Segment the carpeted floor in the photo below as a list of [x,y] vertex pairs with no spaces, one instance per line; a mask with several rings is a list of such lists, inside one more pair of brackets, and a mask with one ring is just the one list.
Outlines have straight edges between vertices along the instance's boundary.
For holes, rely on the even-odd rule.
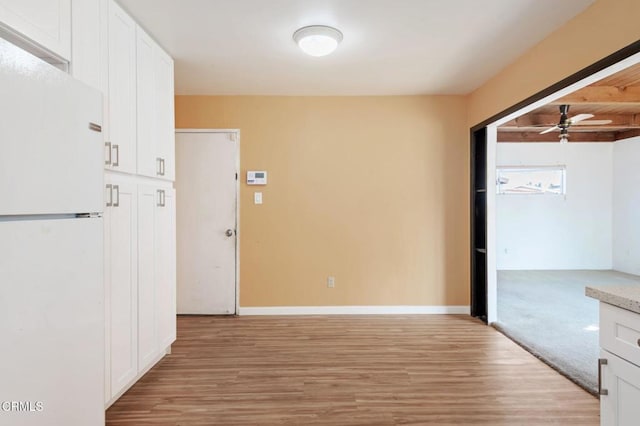
[[598,331],[598,301],[584,295],[585,287],[591,285],[640,284],[640,277],[613,271],[570,270],[572,271],[498,271],[498,322],[493,325],[535,355],[589,391],[595,394],[597,387]]

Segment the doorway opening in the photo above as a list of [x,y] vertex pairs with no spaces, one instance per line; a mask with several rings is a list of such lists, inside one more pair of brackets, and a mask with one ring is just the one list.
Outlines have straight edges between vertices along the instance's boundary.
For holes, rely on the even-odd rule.
[[[471,221],[472,268],[471,287],[472,307],[486,306],[485,311],[472,309],[472,314],[495,326],[530,351],[589,391],[595,391],[597,377],[597,301],[584,297],[584,285],[604,282],[619,283],[630,277],[608,276],[606,270],[615,269],[611,257],[611,236],[608,242],[599,241],[602,218],[595,217],[601,210],[587,206],[581,202],[597,195],[586,180],[590,177],[592,185],[608,187],[609,195],[615,190],[612,183],[613,157],[613,140],[587,144],[587,139],[606,136],[603,128],[597,129],[598,122],[582,129],[576,125],[563,132],[561,121],[562,105],[572,104],[570,117],[587,114],[585,91],[590,95],[607,90],[603,89],[623,72],[640,63],[640,42],[637,42],[474,127],[471,136]],[[537,332],[546,337],[554,333],[552,326],[572,321],[581,318],[579,330],[591,342],[588,356],[563,362],[526,340]],[[581,120],[592,119],[607,122],[604,128],[620,133],[617,140],[640,136],[615,127],[622,124],[610,115],[615,112],[612,108],[605,115],[603,110]],[[474,254],[478,236],[484,232],[486,238],[485,271],[478,267],[480,256]],[[559,319],[550,314],[549,306],[563,300],[589,306],[554,310],[566,316]],[[581,223],[582,231],[569,232],[581,219],[562,217],[570,207],[583,212],[582,219],[589,218],[592,223]],[[484,164],[486,179],[485,203],[476,196],[478,171]],[[588,268],[585,263],[585,249],[600,252],[601,257]],[[576,336],[565,335],[549,345],[554,348],[560,347]],[[486,156],[478,160],[476,146],[483,144],[486,140]],[[519,333],[512,330],[518,327],[518,323],[526,323],[532,327]],[[585,367],[580,374],[566,369],[580,363]],[[561,236],[573,241],[562,252]],[[570,234],[593,240],[584,242],[570,238]],[[562,297],[553,292],[561,289],[568,291]],[[609,230],[613,229],[613,215],[609,214]],[[542,135],[539,134],[553,125],[557,128]],[[561,136],[568,132],[568,144]],[[552,116],[558,121],[546,122]]]

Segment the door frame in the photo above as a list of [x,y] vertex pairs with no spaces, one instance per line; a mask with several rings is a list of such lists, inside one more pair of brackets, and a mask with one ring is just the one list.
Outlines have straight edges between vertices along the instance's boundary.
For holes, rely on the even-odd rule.
[[241,178],[240,171],[240,145],[241,141],[240,134],[240,129],[210,129],[180,128],[176,128],[174,133],[209,133],[213,134],[220,133],[226,133],[234,136],[236,144],[235,163],[234,165],[236,173],[235,197],[235,201],[234,205],[236,213],[235,224],[235,310],[234,315],[239,316],[240,300],[240,204],[239,200],[240,192],[240,182]]
[[[471,270],[470,279],[471,306],[482,305],[486,299],[486,320],[480,315],[474,315],[482,319],[489,324],[497,321],[497,267],[495,255],[496,249],[496,219],[495,202],[496,192],[495,183],[497,136],[497,127],[519,116],[628,67],[640,63],[640,40],[627,46],[538,92],[504,110],[477,124],[470,129],[470,154],[474,154],[475,133],[486,128],[486,159],[485,163],[487,184],[486,209],[487,214],[485,223],[472,223],[470,235],[470,254],[474,253],[474,232],[484,226],[486,241],[486,285],[483,296],[479,296],[478,292],[483,290],[474,279],[474,271]],[[474,206],[470,206],[470,221],[474,221]],[[475,190],[470,181],[470,192]],[[475,259],[470,258],[472,266]],[[471,156],[471,162],[475,161]]]

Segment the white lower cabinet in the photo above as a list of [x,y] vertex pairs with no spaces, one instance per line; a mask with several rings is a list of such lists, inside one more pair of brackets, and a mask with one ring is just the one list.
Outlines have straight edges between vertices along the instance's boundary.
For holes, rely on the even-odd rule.
[[138,373],[137,334],[138,300],[137,275],[137,186],[129,180],[108,177],[106,181],[106,204],[104,214],[105,238],[105,277],[106,371],[106,400],[110,400],[122,392]]
[[169,182],[156,183],[132,177],[108,174],[106,179],[105,240],[106,325],[106,405],[108,406],[118,398],[168,352],[176,337],[175,206],[175,192]]
[[164,352],[176,339],[175,262],[175,203],[174,190],[169,186],[140,185],[138,191],[139,221],[138,236],[139,282],[138,286],[139,302],[139,312],[138,335],[139,363],[144,370],[159,354]]
[[601,302],[600,307],[600,338],[599,383],[601,422],[601,426],[635,426],[640,424],[640,354],[640,314],[626,310]]

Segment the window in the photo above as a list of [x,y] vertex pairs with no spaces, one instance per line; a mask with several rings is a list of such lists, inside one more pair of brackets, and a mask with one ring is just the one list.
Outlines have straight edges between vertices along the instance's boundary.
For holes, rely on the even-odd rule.
[[499,167],[497,170],[497,194],[549,194],[562,195],[566,193],[565,183],[566,177],[566,166],[524,166],[520,167]]

